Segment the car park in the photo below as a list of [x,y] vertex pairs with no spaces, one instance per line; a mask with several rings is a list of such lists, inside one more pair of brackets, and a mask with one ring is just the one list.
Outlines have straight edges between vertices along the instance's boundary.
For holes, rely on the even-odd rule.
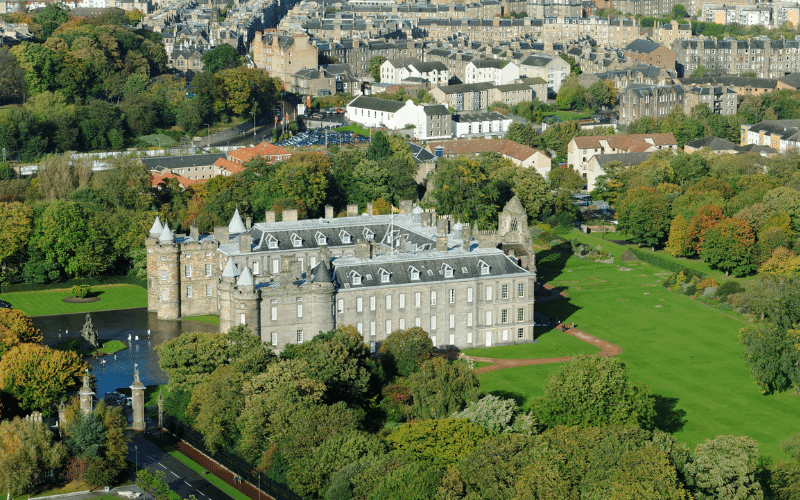
[[370,143],[370,138],[348,131],[342,131],[328,130],[330,126],[311,130],[300,133],[288,139],[276,143],[277,146],[285,147],[289,146],[294,147],[312,146],[317,145],[324,146],[328,144],[346,145],[349,144]]

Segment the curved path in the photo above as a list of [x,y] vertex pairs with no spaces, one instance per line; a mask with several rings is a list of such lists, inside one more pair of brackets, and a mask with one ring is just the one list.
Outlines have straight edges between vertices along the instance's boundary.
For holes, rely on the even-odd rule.
[[[569,361],[573,356],[568,356],[549,358],[525,359],[497,359],[493,358],[469,356],[465,355],[467,359],[479,362],[489,362],[494,364],[479,368],[475,370],[476,374],[515,367],[544,364],[556,363]],[[600,355],[607,356],[615,356],[622,353],[622,348],[596,337],[576,328],[570,328],[566,323],[560,323],[555,327],[578,339],[596,346],[600,349]],[[550,296],[540,299],[539,303],[566,298],[565,292],[548,284],[547,284],[543,287],[551,292]]]

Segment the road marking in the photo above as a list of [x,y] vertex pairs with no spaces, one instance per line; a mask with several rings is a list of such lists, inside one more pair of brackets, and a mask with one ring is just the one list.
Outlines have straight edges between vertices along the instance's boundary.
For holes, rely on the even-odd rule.
[[155,461],[156,459],[148,455],[147,454],[147,458],[151,460]]
[[171,471],[169,472],[172,473],[176,478],[179,477],[175,472]]
[[185,480],[184,479],[184,483],[191,487],[191,484],[189,483]]
[[195,490],[201,495],[206,496],[206,495],[198,490]]
[[162,464],[158,463],[157,465],[160,466],[166,470],[168,469]]

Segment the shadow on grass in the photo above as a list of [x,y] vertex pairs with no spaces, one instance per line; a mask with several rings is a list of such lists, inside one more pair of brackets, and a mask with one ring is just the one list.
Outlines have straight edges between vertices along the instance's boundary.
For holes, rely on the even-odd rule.
[[656,414],[654,418],[654,426],[663,431],[669,433],[674,433],[682,430],[686,422],[685,418],[686,414],[685,410],[676,408],[678,402],[678,398],[670,398],[656,394],[654,395],[655,403],[655,410]]
[[87,295],[87,299],[88,298],[98,297],[104,293],[106,293],[105,292],[101,290],[99,291],[92,291]]
[[521,394],[509,391],[501,390],[489,391],[489,395],[490,394],[503,399],[512,399],[519,408],[523,407],[526,400],[525,396]]

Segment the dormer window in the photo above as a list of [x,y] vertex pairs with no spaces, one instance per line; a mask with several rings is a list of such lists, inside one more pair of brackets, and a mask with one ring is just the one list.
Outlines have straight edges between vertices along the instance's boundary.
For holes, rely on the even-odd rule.
[[442,270],[445,278],[452,278],[454,275],[454,271],[452,267],[446,264],[442,265]]
[[351,238],[352,238],[350,234],[344,230],[341,230],[339,234],[340,239],[343,244],[350,244],[351,242]]
[[387,271],[381,268],[380,271],[381,283],[389,283],[391,274]]
[[351,271],[350,274],[352,285],[361,285],[362,283],[362,278],[360,274],[354,271]]
[[481,275],[486,275],[490,274],[490,266],[484,261],[482,259],[479,263]]
[[412,281],[416,281],[420,280],[420,271],[411,265],[409,268],[409,273]]
[[301,247],[302,245],[302,239],[300,236],[295,233],[293,233],[291,237],[291,240],[293,247]]
[[364,239],[367,240],[374,240],[374,232],[367,228],[364,228],[363,233]]
[[278,247],[278,241],[276,237],[272,235],[269,235],[267,239],[268,247],[270,249],[277,249]]
[[315,236],[316,241],[318,245],[326,245],[327,243],[327,237],[322,233],[318,231]]

